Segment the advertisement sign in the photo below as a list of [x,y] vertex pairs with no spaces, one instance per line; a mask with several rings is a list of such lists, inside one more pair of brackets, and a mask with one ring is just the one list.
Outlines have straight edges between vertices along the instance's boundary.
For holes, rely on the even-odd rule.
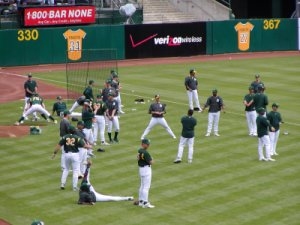
[[163,24],[125,25],[125,38],[126,58],[138,58],[161,57],[167,57],[186,56],[197,55],[206,53],[206,22],[196,22],[194,23]]
[[24,8],[24,26],[53,26],[57,25],[88,24],[95,23],[95,6],[61,6],[59,7],[36,7]]

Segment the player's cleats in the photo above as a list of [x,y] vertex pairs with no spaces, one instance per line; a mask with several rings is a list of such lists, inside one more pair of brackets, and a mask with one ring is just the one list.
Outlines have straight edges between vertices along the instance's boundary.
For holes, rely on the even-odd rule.
[[204,136],[209,137],[210,135],[210,133],[206,133],[206,135]]
[[19,126],[21,124],[19,122],[15,122],[14,125]]
[[173,162],[177,164],[182,162],[182,160],[181,159],[177,159]]
[[143,203],[142,208],[154,208],[155,206],[150,204],[149,202],[146,203],[145,201],[144,204]]

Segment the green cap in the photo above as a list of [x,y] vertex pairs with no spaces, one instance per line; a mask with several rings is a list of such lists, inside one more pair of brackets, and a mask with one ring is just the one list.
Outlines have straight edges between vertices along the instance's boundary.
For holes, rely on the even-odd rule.
[[68,130],[70,133],[74,133],[76,130],[74,126],[72,125],[71,124],[68,128]]
[[35,220],[30,224],[33,225],[45,225],[45,223],[39,220]]
[[273,102],[272,107],[277,107],[278,109],[279,105],[278,103],[274,103]]
[[145,138],[145,139],[142,140],[142,144],[145,144],[150,145],[150,140]]
[[213,89],[212,92],[214,93],[218,92],[217,89]]
[[71,114],[69,110],[64,110],[63,113],[65,115],[70,115]]
[[254,90],[253,86],[249,86],[248,89],[250,90]]
[[264,113],[265,111],[266,110],[262,107],[261,107],[257,109],[257,112],[260,113]]
[[83,182],[80,187],[81,192],[82,191],[89,192],[90,190],[90,186],[87,182]]
[[84,122],[83,121],[79,121],[78,120],[77,125],[81,125],[84,126]]

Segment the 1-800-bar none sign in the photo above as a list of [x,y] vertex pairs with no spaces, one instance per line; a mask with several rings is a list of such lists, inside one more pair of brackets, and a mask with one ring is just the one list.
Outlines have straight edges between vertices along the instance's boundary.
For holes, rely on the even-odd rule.
[[29,8],[24,8],[24,26],[50,26],[70,24],[86,24],[95,23],[95,6],[72,6],[68,7],[51,7]]

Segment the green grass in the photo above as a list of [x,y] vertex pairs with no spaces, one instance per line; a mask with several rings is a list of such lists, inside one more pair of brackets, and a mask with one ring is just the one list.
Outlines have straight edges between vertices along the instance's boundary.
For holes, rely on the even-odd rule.
[[[200,224],[207,225],[298,225],[300,220],[300,197],[299,193],[300,181],[299,172],[300,168],[299,141],[299,119],[300,103],[299,99],[300,71],[299,57],[280,57],[274,58],[234,60],[163,65],[125,67],[118,68],[123,89],[121,94],[126,113],[121,118],[120,144],[106,147],[106,153],[96,153],[97,157],[93,161],[91,181],[97,191],[104,194],[137,196],[139,181],[136,159],[136,153],[140,143],[140,136],[150,120],[147,110],[152,98],[159,92],[162,102],[167,104],[166,120],[178,138],[181,130],[180,118],[187,112],[187,97],[182,83],[190,68],[195,68],[199,74],[199,97],[203,105],[213,88],[217,88],[226,105],[226,114],[221,115],[220,126],[220,137],[205,137],[207,122],[207,112],[195,115],[198,121],[193,164],[187,164],[187,148],[184,153],[184,162],[180,164],[173,164],[179,140],[174,140],[160,127],[155,127],[148,136],[151,140],[150,152],[155,160],[150,198],[151,203],[155,205],[155,209],[144,209],[134,206],[129,202],[118,202],[98,203],[94,206],[79,206],[75,204],[78,197],[71,189],[71,177],[68,178],[67,190],[60,192],[60,159],[50,160],[51,155],[58,140],[58,125],[43,123],[43,133],[38,136],[28,136],[21,138],[1,139],[0,161],[2,183],[0,187],[1,202],[0,207],[0,216],[15,225],[30,224],[34,218],[39,218],[49,225],[75,225],[79,224],[134,225]],[[250,83],[256,73],[260,74],[267,88],[266,92],[271,103],[277,101],[280,105],[280,111],[285,122],[281,127],[281,131],[288,131],[289,135],[281,135],[279,140],[277,161],[273,163],[259,162],[257,154],[257,139],[248,136],[242,101]],[[0,125],[13,124],[20,115],[23,102],[17,101],[1,105],[1,114]],[[64,72],[47,72],[35,75],[37,79],[63,86],[65,81]],[[134,99],[140,97],[144,98],[147,104],[135,104]],[[54,100],[45,100],[49,110]]]

